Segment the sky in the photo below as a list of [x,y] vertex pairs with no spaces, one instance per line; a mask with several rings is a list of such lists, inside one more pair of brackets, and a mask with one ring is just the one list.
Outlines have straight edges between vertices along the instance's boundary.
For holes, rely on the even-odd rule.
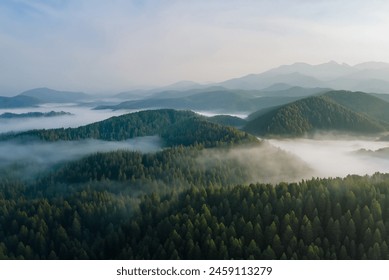
[[351,65],[367,61],[389,61],[389,38],[386,34],[389,29],[389,1],[335,0],[211,0],[154,0],[1,0],[0,5],[0,95],[13,95],[25,90],[38,87],[48,87],[60,90],[83,91],[89,93],[113,93],[143,87],[153,87],[167,85],[184,79],[202,83],[217,82],[254,73],[259,73],[280,65],[302,62],[318,64],[333,60]]

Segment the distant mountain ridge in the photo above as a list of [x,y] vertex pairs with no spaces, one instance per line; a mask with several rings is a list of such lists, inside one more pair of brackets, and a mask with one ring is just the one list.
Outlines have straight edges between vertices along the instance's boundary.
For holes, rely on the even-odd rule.
[[246,89],[263,89],[274,84],[281,84],[285,83],[292,86],[309,87],[317,87],[332,88],[338,90],[348,90],[369,92],[376,93],[389,93],[389,63],[379,62],[366,62],[351,66],[347,64],[340,64],[333,61],[316,65],[312,65],[305,63],[296,63],[289,65],[284,65],[264,72],[259,74],[252,74],[218,83],[218,85],[231,89],[235,88]]
[[20,93],[19,95],[32,97],[40,100],[44,103],[70,103],[88,99],[91,97],[90,96],[82,92],[62,91],[55,90],[47,88],[36,88]]
[[28,96],[20,95],[13,97],[6,97],[0,96],[0,108],[10,109],[11,108],[30,107],[34,107],[42,103],[42,101],[36,98]]
[[360,91],[372,93],[389,93],[389,63],[372,61],[360,63],[353,66],[345,63],[340,64],[334,61],[315,65],[301,62],[297,62],[289,65],[282,65],[278,67],[270,69],[261,73],[253,73],[219,82],[213,83],[202,84],[190,81],[181,81],[167,86],[146,90],[134,90],[118,94],[119,98],[131,98],[142,95],[150,97],[159,93],[173,91],[177,93],[189,90],[196,90],[212,87],[217,87],[229,89],[252,90],[260,90],[264,91],[283,90],[293,87],[313,88],[317,87],[328,88],[338,90],[345,90]]
[[92,97],[82,92],[62,91],[55,90],[47,88],[36,88],[29,90],[25,91],[15,96],[11,97],[0,96],[0,108],[19,108],[34,107],[42,104],[49,103],[73,103],[88,100]]
[[282,90],[267,91],[251,90],[238,90],[226,89],[222,87],[212,87],[208,88],[184,91],[181,92],[177,91],[162,92],[146,98],[138,100],[131,100],[120,103],[116,105],[105,105],[96,107],[95,109],[111,109],[115,110],[128,109],[161,109],[161,108],[194,110],[197,111],[209,111],[221,113],[249,113],[263,108],[285,104],[310,95],[324,92],[330,90],[322,88],[312,88],[290,87],[285,89],[286,85],[284,85]]

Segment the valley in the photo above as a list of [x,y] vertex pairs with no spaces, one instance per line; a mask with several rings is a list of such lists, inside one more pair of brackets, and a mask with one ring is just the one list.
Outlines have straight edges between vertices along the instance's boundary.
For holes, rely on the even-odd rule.
[[213,85],[203,85],[187,82],[147,91],[132,91],[95,98],[88,94],[39,88],[0,100],[0,147],[0,259],[385,259],[389,258],[389,162],[387,138],[389,134],[389,104],[383,92],[370,93],[342,88],[338,90],[327,87],[335,84],[337,74],[358,76],[356,68],[330,63],[319,67],[300,64],[281,67],[259,75],[253,75]]

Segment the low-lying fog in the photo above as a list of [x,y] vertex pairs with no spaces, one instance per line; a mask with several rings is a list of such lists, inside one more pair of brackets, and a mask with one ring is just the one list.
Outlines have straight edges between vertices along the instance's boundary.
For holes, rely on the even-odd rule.
[[41,171],[59,162],[78,159],[84,156],[98,152],[105,152],[119,150],[131,150],[143,152],[154,152],[160,150],[162,146],[162,140],[157,136],[148,136],[130,139],[125,141],[106,141],[90,139],[89,140],[71,141],[45,142],[40,142],[22,143],[11,141],[1,142],[0,149],[0,168],[8,167],[14,165],[18,166],[31,175],[32,173]]
[[314,171],[312,176],[325,177],[343,177],[352,174],[364,175],[368,174],[372,174],[376,172],[389,172],[389,158],[381,158],[357,152],[362,149],[375,151],[382,148],[389,147],[389,142],[382,142],[371,140],[331,140],[309,139],[298,139],[278,140],[272,139],[266,141],[270,144],[297,156],[307,163]]
[[[84,106],[80,106],[76,104],[44,104],[37,107],[9,109],[0,109],[0,114],[7,113],[5,112],[18,114],[32,112],[39,112],[46,113],[52,111],[57,112],[62,111],[70,113],[73,115],[67,115],[51,117],[41,117],[0,119],[0,133],[25,131],[35,129],[45,129],[60,128],[77,127],[104,120],[113,116],[117,116],[138,111],[140,110],[93,110],[93,108]],[[209,117],[222,114],[221,112],[199,111],[195,113]],[[227,114],[241,118],[246,118],[248,114],[233,114],[227,113]]]
[[0,109],[0,114],[7,112],[18,114],[32,112],[46,112],[55,111],[57,112],[62,111],[71,113],[73,115],[68,115],[51,117],[29,118],[0,119],[0,133],[3,133],[13,131],[24,131],[34,129],[42,129],[77,127],[99,121],[112,117],[128,113],[133,111],[126,111],[120,110],[116,111],[108,110],[93,110],[89,107],[76,106],[75,104],[45,104],[38,107],[11,109]]
[[249,113],[237,113],[223,112],[221,111],[217,112],[209,111],[193,111],[196,113],[200,115],[202,115],[208,117],[212,117],[218,115],[227,115],[234,116],[239,118],[244,119],[248,117]]

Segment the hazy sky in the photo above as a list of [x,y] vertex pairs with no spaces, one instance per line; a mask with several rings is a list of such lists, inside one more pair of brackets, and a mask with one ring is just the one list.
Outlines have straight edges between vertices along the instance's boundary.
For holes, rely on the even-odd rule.
[[191,80],[199,82],[219,81],[252,73],[259,73],[272,67],[299,62],[318,64],[332,60],[354,64],[366,61],[389,61],[389,38],[387,34],[389,27],[389,1],[369,0],[254,0],[195,0],[191,1],[167,0],[109,0],[0,0],[0,94],[11,93],[42,86],[65,90],[80,90],[89,92],[120,91],[144,85],[151,86],[164,85],[181,80]]

